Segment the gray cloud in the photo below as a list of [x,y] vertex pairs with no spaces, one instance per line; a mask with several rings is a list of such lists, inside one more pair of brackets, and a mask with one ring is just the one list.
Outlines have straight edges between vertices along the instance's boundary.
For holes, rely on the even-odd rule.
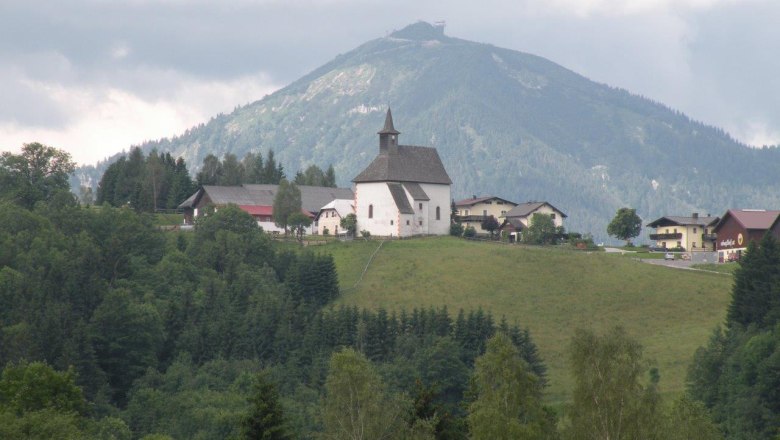
[[262,76],[265,84],[284,85],[362,43],[421,19],[429,21],[446,20],[449,35],[541,55],[599,82],[625,88],[685,112],[696,119],[732,130],[736,136],[749,141],[756,125],[780,136],[780,88],[777,78],[780,29],[772,20],[780,15],[780,4],[769,0],[734,2],[724,0],[705,7],[677,6],[680,2],[647,2],[637,11],[614,10],[612,0],[537,2],[533,0],[486,0],[475,6],[474,1],[454,0],[445,3],[423,0],[366,0],[151,1],[74,0],[66,2],[19,0],[0,3],[0,121],[55,129],[78,117],[63,99],[53,99],[44,88],[29,86],[36,83],[91,90],[119,89],[149,103],[180,99],[182,81],[241,84],[247,77]]

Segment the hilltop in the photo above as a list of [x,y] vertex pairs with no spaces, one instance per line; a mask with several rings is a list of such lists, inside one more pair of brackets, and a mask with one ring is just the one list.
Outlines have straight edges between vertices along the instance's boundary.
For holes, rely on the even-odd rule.
[[619,206],[633,206],[645,220],[672,213],[707,212],[716,214],[730,207],[780,207],[780,194],[774,191],[780,171],[780,153],[776,148],[753,149],[737,142],[723,131],[692,120],[676,111],[623,90],[594,82],[551,61],[535,55],[450,37],[437,27],[420,22],[351,50],[271,95],[215,117],[177,137],[143,144],[144,150],[158,149],[183,157],[194,171],[206,155],[232,153],[240,158],[250,151],[273,149],[288,170],[302,169],[311,164],[334,165],[340,186],[346,185],[376,154],[376,131],[381,128],[385,109],[392,106],[403,144],[436,146],[453,181],[453,198],[490,193],[513,201],[548,200],[569,214],[568,229],[593,233],[599,241],[606,238],[605,227]]
[[619,323],[644,345],[646,358],[655,361],[661,372],[661,387],[664,392],[677,393],[683,390],[686,371],[696,349],[705,344],[715,326],[723,322],[730,297],[731,277],[723,274],[670,269],[598,252],[588,253],[550,248],[507,246],[442,237],[438,238],[386,242],[376,254],[362,281],[353,289],[369,257],[379,245],[378,241],[328,244],[323,250],[331,253],[335,258],[343,293],[338,302],[361,307],[395,309],[446,305],[454,317],[460,309],[471,310],[481,307],[499,319],[504,316],[509,323],[527,327],[549,369],[548,399],[558,402],[566,400],[574,387],[566,363],[565,350],[576,328],[589,328],[602,332]]

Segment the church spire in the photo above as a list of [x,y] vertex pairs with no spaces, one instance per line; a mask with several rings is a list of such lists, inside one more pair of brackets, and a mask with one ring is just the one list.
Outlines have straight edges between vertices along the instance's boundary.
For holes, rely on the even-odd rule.
[[384,126],[382,130],[377,133],[381,135],[384,134],[393,134],[397,135],[401,132],[396,131],[394,127],[391,109],[388,107]]
[[380,154],[387,154],[388,152],[397,150],[399,132],[394,127],[392,115],[390,108],[388,107],[384,126],[382,130],[378,132],[380,144]]

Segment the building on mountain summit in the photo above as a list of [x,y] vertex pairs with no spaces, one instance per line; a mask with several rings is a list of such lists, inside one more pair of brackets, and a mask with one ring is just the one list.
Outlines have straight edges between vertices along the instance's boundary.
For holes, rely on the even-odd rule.
[[355,210],[359,231],[367,231],[373,236],[406,237],[416,235],[445,235],[449,233],[450,221],[451,181],[435,148],[418,146],[398,145],[399,132],[394,127],[391,111],[388,109],[383,129],[379,133],[379,153],[369,165],[354,178]]

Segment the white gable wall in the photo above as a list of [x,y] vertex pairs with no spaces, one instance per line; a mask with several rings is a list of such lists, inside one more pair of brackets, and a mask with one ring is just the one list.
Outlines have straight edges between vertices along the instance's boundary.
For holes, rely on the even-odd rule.
[[[400,215],[387,185],[385,182],[371,182],[367,183],[357,183],[355,190],[355,205],[357,221],[357,231],[368,230],[372,235],[383,236],[399,236],[399,225]],[[369,219],[369,206],[373,204],[373,217]]]
[[[426,234],[437,235],[445,235],[449,234],[450,223],[451,197],[450,185],[420,183],[421,186],[431,200],[425,203],[427,204],[427,229]],[[440,207],[440,218],[436,220],[436,208]]]
[[[355,196],[355,201],[358,231],[367,230],[374,236],[384,236],[403,237],[417,235],[445,235],[449,234],[450,218],[450,185],[430,184],[420,184],[430,199],[429,201],[414,201],[409,193],[405,191],[408,200],[415,214],[400,214],[394,200],[385,182],[356,183]],[[369,205],[373,205],[373,218],[368,217]],[[440,217],[436,219],[436,207],[440,208]]]

